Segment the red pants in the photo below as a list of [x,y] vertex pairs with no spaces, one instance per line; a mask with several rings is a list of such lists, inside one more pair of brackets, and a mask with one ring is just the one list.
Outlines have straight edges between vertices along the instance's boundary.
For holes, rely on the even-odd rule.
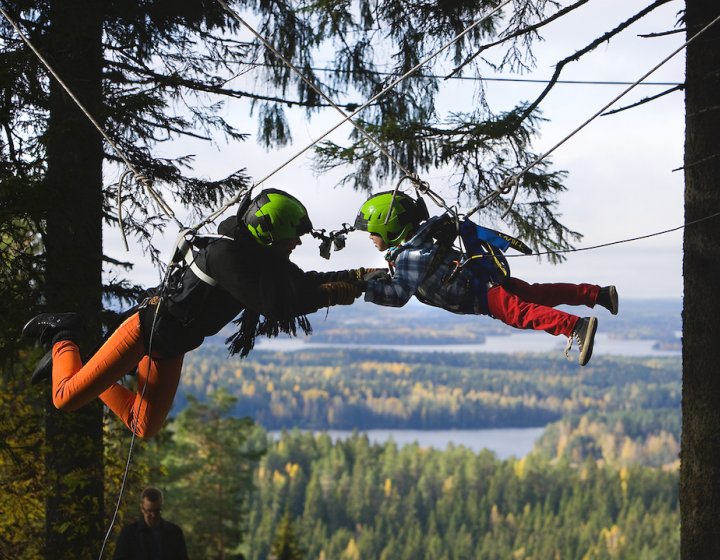
[[488,308],[491,316],[511,326],[521,329],[543,330],[551,334],[570,336],[579,317],[553,308],[561,304],[595,306],[600,290],[599,286],[587,284],[568,284],[564,283],[542,284],[529,284],[519,279],[510,277],[500,286],[491,287],[488,291]]
[[[140,437],[150,437],[159,431],[171,408],[180,378],[183,356],[168,359],[147,356],[140,330],[139,315],[136,313],[125,321],[86,364],[82,364],[78,346],[70,340],[57,342],[53,347],[52,392],[53,402],[56,407],[63,410],[75,410],[98,397],[132,430]],[[137,367],[138,376],[138,392],[133,392],[118,383],[121,378]]]

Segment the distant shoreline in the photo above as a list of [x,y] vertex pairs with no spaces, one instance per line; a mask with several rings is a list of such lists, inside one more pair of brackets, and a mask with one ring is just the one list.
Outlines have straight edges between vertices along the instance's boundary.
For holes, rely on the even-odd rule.
[[[487,336],[482,343],[464,344],[435,343],[431,344],[405,344],[394,341],[375,344],[365,343],[316,342],[315,336],[294,338],[282,337],[271,339],[266,338],[258,339],[255,347],[256,351],[299,351],[313,349],[330,349],[328,348],[399,350],[405,352],[486,353],[511,354],[520,353],[549,353],[562,352],[565,345],[565,337],[554,337],[542,332],[522,332],[512,331],[508,335]],[[603,333],[597,333],[594,351],[594,355],[637,357],[680,357],[682,348],[658,346],[659,341],[652,339],[619,339]]]

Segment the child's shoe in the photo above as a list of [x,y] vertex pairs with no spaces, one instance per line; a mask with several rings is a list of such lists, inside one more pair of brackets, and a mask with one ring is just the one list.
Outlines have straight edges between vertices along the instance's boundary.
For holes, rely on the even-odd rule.
[[619,304],[618,293],[615,285],[605,287],[602,287],[598,296],[596,304],[608,309],[612,315],[618,315]]
[[592,355],[595,334],[597,329],[598,321],[596,317],[579,318],[568,340],[568,344],[565,350],[565,354],[567,357],[572,345],[573,341],[577,342],[578,348],[580,352],[578,362],[581,366],[585,366],[589,361]]

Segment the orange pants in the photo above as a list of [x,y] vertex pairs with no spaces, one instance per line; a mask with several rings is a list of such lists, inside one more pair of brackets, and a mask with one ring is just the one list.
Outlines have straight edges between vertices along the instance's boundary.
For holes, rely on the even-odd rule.
[[[53,346],[52,389],[53,404],[59,409],[73,411],[98,397],[132,430],[140,437],[149,438],[160,430],[171,408],[179,382],[184,355],[168,359],[157,356],[148,356],[141,336],[139,314],[135,313],[124,322],[108,339],[98,351],[83,366],[78,346],[70,340],[60,341]],[[121,378],[137,367],[138,376],[138,391],[133,392],[118,383]]]

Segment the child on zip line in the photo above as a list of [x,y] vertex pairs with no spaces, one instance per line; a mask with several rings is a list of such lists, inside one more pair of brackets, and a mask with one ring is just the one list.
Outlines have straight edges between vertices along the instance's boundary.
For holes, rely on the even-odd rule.
[[[361,206],[354,225],[355,229],[369,232],[371,240],[379,251],[386,251],[390,274],[370,274],[365,289],[365,300],[379,305],[400,307],[406,304],[413,295],[423,303],[461,314],[479,314],[488,315],[518,329],[543,330],[553,335],[568,336],[567,356],[574,340],[579,348],[579,364],[584,367],[591,358],[598,321],[596,317],[580,317],[554,308],[561,304],[605,307],[613,315],[618,314],[618,294],[615,286],[601,287],[597,285],[564,283],[532,284],[511,276],[500,251],[489,244],[481,244],[489,250],[476,260],[469,260],[461,267],[462,254],[451,246],[458,230],[452,220],[446,220],[452,231],[452,239],[442,242],[436,238],[432,225],[442,224],[438,217],[430,219],[424,202],[400,192],[387,191],[372,196]],[[506,245],[509,239],[523,247],[522,243],[503,234],[482,228],[468,221],[462,227],[470,227],[469,237],[476,237],[475,228],[489,232]],[[468,242],[478,241],[467,237]]]

